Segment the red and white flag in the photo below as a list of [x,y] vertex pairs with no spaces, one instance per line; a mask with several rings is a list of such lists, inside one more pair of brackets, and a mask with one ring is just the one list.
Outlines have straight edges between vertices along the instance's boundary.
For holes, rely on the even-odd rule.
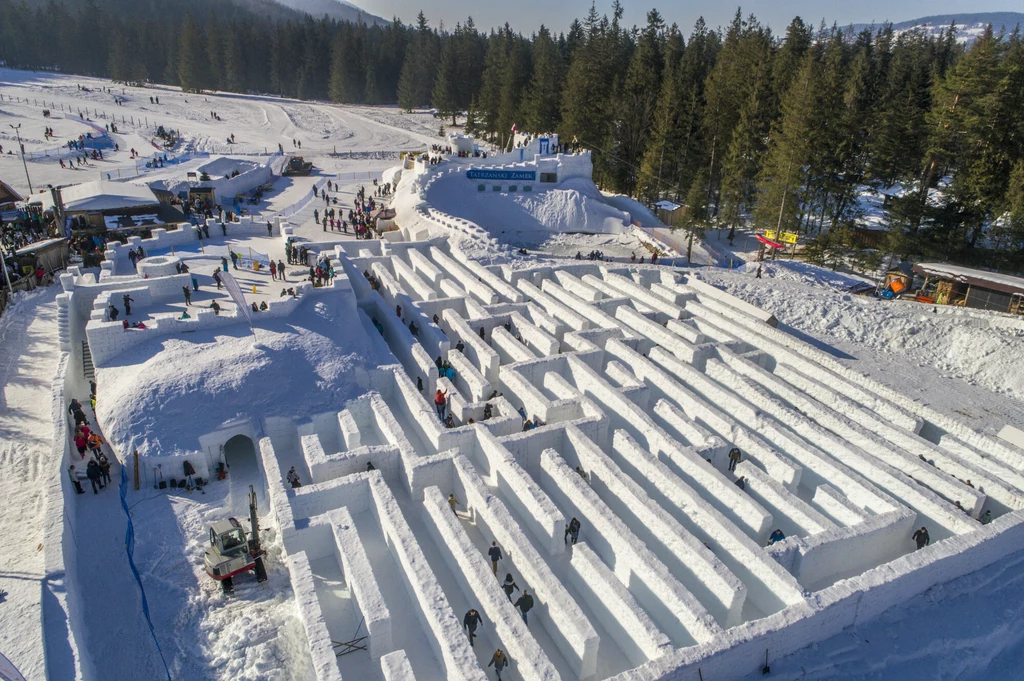
[[511,132],[514,133],[516,132],[517,128],[516,124],[513,124],[511,128]]

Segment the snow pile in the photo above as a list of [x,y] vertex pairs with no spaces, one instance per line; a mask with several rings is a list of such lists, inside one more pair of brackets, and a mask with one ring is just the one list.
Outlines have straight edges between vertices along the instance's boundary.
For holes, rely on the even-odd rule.
[[780,261],[748,262],[743,266],[743,271],[754,275],[760,266],[763,278],[803,284],[809,286],[819,286],[841,291],[845,291],[856,285],[863,284],[866,279],[820,267],[812,264],[793,260],[778,260]]
[[[877,352],[901,356],[923,365],[930,365],[944,372],[993,391],[1024,399],[1024,372],[1020,371],[1020,358],[1024,352],[1024,323],[1006,315],[857,296],[819,288],[830,279],[828,270],[788,263],[782,268],[777,263],[765,266],[765,276],[775,276],[773,281],[757,280],[749,275],[702,271],[702,278],[721,286],[731,293],[774,314],[780,322],[832,342],[838,341],[849,347],[866,347]],[[804,271],[803,277],[793,273]]]
[[503,243],[519,247],[537,246],[554,233],[572,232],[599,233],[620,233],[629,225],[629,215],[609,205],[591,181],[577,178],[566,181],[552,189],[540,189],[541,185],[535,184],[531,193],[510,193],[507,186],[501,192],[477,191],[475,186],[459,174],[441,177],[431,186],[426,196],[428,202],[439,210],[471,221],[479,225],[491,236]]
[[366,389],[366,368],[375,366],[378,360],[361,325],[352,323],[355,310],[344,303],[347,296],[328,296],[303,305],[287,319],[256,319],[260,346],[253,348],[253,335],[242,323],[217,331],[198,332],[185,339],[178,337],[164,339],[158,353],[150,342],[131,350],[110,366],[98,370],[98,382],[103,385],[103,396],[97,406],[98,420],[117,451],[128,452],[138,448],[140,454],[159,455],[198,448],[197,436],[216,429],[219,424],[236,417],[259,418],[281,414],[299,418],[321,411],[328,404],[340,404]]

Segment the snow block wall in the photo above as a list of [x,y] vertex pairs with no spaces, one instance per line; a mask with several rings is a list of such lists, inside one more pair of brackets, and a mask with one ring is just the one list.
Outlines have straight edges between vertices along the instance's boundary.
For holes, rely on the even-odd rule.
[[[981,436],[859,375],[812,346],[776,328],[771,316],[673,270],[579,265],[526,269],[485,268],[442,240],[330,246],[351,285],[327,294],[352,296],[360,326],[386,361],[369,373],[367,394],[304,419],[268,418],[259,450],[272,512],[278,524],[317,678],[483,679],[495,647],[509,655],[509,677],[528,679],[690,679],[697,675],[728,681],[760,667],[766,646],[775,656],[807,646],[937,585],[1024,547],[1024,456],[1009,442]],[[109,283],[69,277],[70,306],[94,315],[87,330],[103,362],[120,350],[102,309],[108,297],[141,285],[152,302],[165,293],[152,285],[175,275],[148,280],[110,278]],[[367,650],[332,659],[328,643],[352,637],[337,624],[344,616],[363,623]],[[461,620],[471,606],[485,623],[472,647]],[[925,419],[947,432],[937,445],[919,435]],[[932,544],[917,551],[911,533],[927,525]],[[516,604],[525,589],[534,597],[527,624]],[[283,476],[293,465],[304,485],[293,490]],[[492,542],[502,550],[495,575],[487,553]],[[328,582],[346,585],[344,600],[325,590]],[[362,272],[373,272],[381,286],[370,287]],[[442,406],[434,403],[434,390],[448,391]],[[440,376],[437,361],[447,361],[452,373]],[[510,596],[500,587],[511,574]]]

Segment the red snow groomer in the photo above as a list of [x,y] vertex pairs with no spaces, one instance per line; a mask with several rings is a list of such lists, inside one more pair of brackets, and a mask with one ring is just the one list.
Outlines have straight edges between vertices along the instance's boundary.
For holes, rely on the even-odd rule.
[[266,581],[267,575],[263,560],[265,553],[260,544],[256,493],[250,484],[250,518],[251,532],[247,538],[245,530],[241,523],[233,517],[213,523],[209,530],[210,545],[204,552],[204,562],[207,575],[220,582],[224,593],[231,593],[233,589],[232,577],[254,569],[258,583]]

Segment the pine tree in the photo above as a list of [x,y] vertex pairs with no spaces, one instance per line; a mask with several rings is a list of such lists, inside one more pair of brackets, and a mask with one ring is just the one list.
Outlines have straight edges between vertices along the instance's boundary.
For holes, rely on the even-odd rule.
[[688,236],[688,241],[686,257],[688,262],[692,262],[692,248],[695,237],[703,235],[703,231],[709,220],[708,211],[709,177],[707,169],[699,169],[695,176],[686,197],[686,212]]
[[932,132],[920,189],[921,203],[936,178],[944,171],[953,173],[953,180],[946,197],[947,213],[954,219],[939,221],[938,225],[945,234],[946,253],[955,253],[975,244],[985,223],[1004,194],[1009,162],[995,135],[994,117],[999,107],[999,86],[1005,77],[1000,58],[1005,47],[988,26],[983,35],[978,37],[967,52],[936,86],[933,107],[928,117]]
[[186,14],[179,41],[177,76],[180,85],[184,91],[197,91],[201,90],[206,80],[205,67],[205,48],[202,32],[198,23],[190,14]]
[[559,121],[559,112],[564,75],[562,66],[561,57],[548,29],[542,25],[533,42],[533,73],[525,96],[523,125],[528,130],[538,133],[554,131]]
[[813,98],[818,82],[818,63],[814,51],[809,51],[798,74],[782,102],[782,117],[773,128],[769,142],[769,150],[757,181],[758,201],[754,214],[755,223],[759,229],[799,231],[800,197],[805,177],[805,169],[811,158],[813,145],[813,129],[816,111]]
[[460,108],[457,100],[458,86],[458,71],[457,54],[458,44],[455,38],[449,38],[442,49],[442,55],[432,95],[433,106],[437,111],[438,117],[442,118],[451,117],[453,127],[457,123],[456,118]]
[[760,161],[764,153],[764,144],[770,124],[768,112],[770,93],[767,73],[768,65],[767,60],[760,65],[759,73],[753,75],[750,94],[740,110],[740,115],[722,164],[721,194],[719,213],[720,222],[730,227],[730,241],[739,223],[741,215],[748,210],[754,198],[754,182],[760,167]]
[[657,10],[651,10],[647,16],[647,25],[642,31],[625,77],[622,95],[617,107],[619,114],[615,126],[614,165],[612,170],[618,190],[632,195],[636,189],[639,167],[642,161],[650,131],[654,127],[659,95],[661,91],[661,77],[664,66],[664,23]]

